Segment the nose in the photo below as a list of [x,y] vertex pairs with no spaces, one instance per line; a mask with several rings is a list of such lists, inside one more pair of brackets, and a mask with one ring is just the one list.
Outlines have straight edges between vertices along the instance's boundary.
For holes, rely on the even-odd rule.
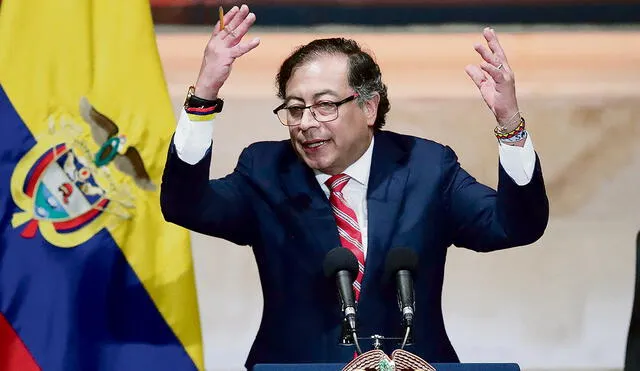
[[310,128],[319,126],[319,123],[315,118],[311,112],[310,109],[305,109],[302,114],[302,116],[300,120],[300,124],[299,126],[301,130],[307,130]]

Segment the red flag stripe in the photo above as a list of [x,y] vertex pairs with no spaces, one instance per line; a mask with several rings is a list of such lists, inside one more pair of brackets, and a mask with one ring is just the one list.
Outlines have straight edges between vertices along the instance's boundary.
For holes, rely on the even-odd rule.
[[7,371],[40,371],[41,369],[36,363],[31,354],[13,328],[6,319],[2,313],[0,313],[0,370]]

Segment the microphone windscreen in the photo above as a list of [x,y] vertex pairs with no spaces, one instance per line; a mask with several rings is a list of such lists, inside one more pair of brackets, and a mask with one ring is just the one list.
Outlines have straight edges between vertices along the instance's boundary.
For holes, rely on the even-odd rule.
[[392,249],[388,252],[385,264],[385,270],[383,276],[386,281],[392,278],[398,270],[408,270],[414,274],[418,264],[418,254],[413,250],[406,247],[397,247]]
[[336,273],[341,270],[345,270],[349,271],[354,281],[358,273],[358,261],[354,254],[346,248],[342,247],[338,247],[331,250],[326,254],[323,265],[324,274],[328,278],[335,278]]

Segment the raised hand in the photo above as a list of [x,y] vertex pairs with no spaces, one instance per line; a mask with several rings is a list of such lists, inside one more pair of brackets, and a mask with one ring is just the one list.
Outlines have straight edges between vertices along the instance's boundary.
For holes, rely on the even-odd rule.
[[243,4],[240,8],[234,6],[224,17],[224,28],[220,31],[220,22],[218,21],[206,46],[198,78],[195,87],[195,95],[201,98],[208,99],[215,99],[220,89],[231,73],[232,65],[235,59],[245,54],[259,45],[259,38],[255,38],[248,42],[244,43],[239,43],[256,20],[255,14],[249,12],[248,6]]
[[514,129],[519,123],[519,110],[516,95],[514,74],[509,65],[505,54],[499,42],[496,34],[494,30],[486,27],[483,31],[483,35],[487,42],[488,47],[478,43],[474,45],[474,49],[479,53],[483,60],[479,65],[466,65],[465,70],[478,88],[484,100],[490,109],[494,114],[499,125],[507,129]]

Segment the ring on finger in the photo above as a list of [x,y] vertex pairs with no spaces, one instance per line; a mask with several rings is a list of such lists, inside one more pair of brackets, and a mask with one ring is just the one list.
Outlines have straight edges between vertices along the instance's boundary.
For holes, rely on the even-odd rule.
[[501,62],[496,68],[499,70],[501,70],[503,68],[503,64]]

